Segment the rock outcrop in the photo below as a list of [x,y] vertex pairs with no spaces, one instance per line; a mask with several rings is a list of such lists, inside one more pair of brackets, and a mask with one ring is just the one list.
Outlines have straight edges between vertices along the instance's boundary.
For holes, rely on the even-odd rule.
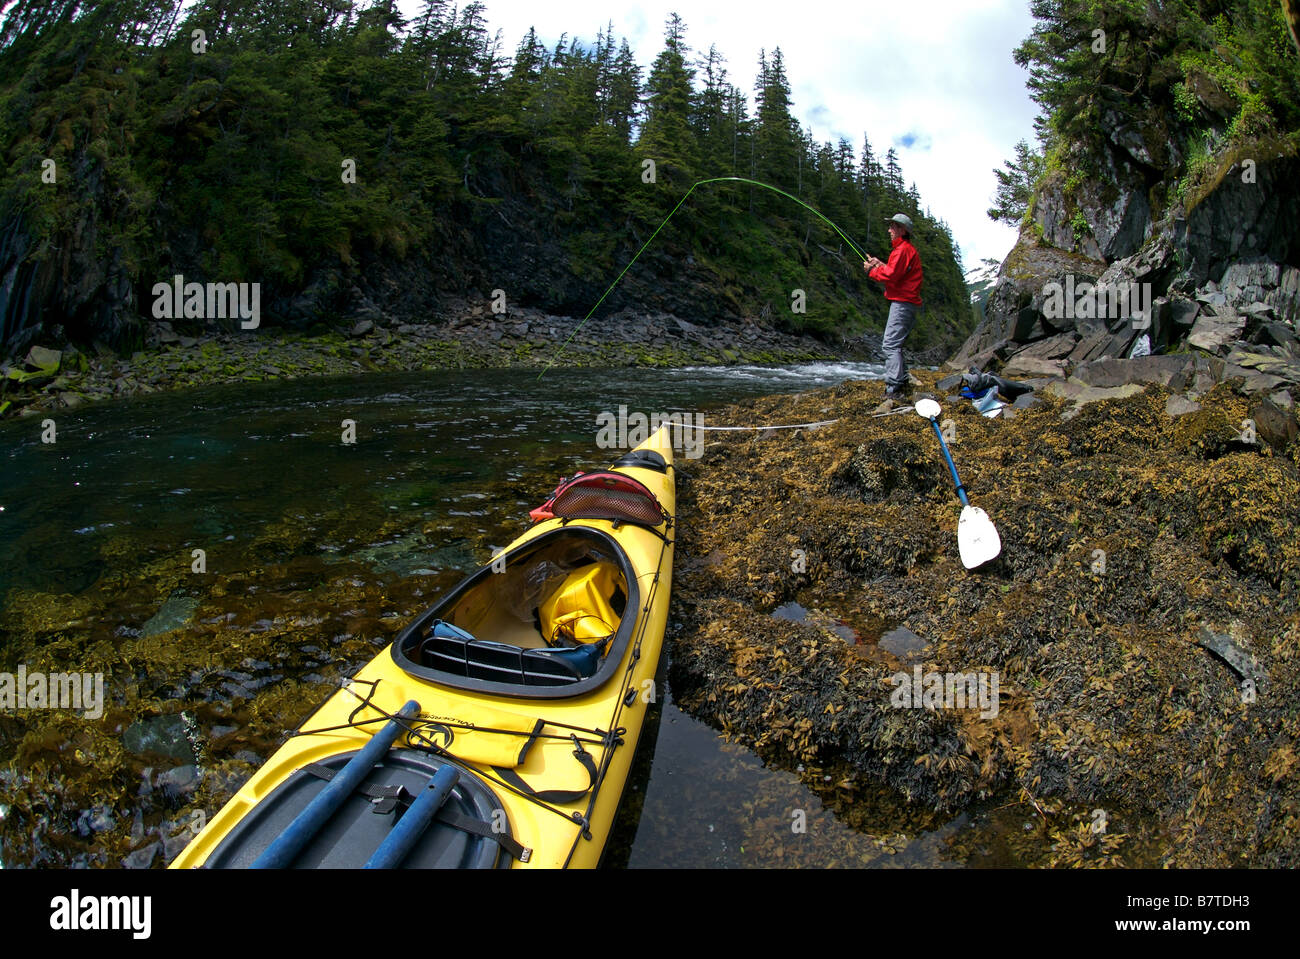
[[1109,387],[1155,380],[1200,392],[1218,380],[1240,378],[1249,392],[1300,391],[1300,160],[1285,146],[1257,144],[1255,150],[1227,149],[1216,160],[1212,174],[1188,196],[1173,201],[1162,219],[1153,220],[1149,197],[1161,195],[1166,185],[1153,178],[1164,163],[1177,161],[1175,147],[1157,130],[1142,127],[1119,110],[1106,111],[1108,165],[1102,177],[1076,184],[1068,198],[1061,173],[1045,177],[1035,197],[1032,220],[1024,225],[990,295],[985,319],[947,365],[958,370],[973,366],[1011,378],[1071,382],[1077,387]]

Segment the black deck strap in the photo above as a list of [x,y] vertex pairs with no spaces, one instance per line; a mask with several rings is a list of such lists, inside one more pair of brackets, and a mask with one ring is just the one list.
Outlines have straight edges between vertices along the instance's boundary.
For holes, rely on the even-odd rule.
[[531,857],[532,849],[523,846],[506,833],[497,831],[481,820],[467,816],[445,805],[438,813],[435,820],[458,830],[495,841],[507,853],[520,862],[528,862]]
[[546,724],[544,720],[539,718],[536,722],[532,730],[527,739],[522,746],[517,758],[516,766],[524,764],[527,755],[532,746],[537,740]]
[[[400,805],[403,811],[417,798],[403,785],[377,785],[363,782],[354,791],[377,801],[371,812],[378,814],[389,814]],[[330,782],[338,771],[318,763],[312,763],[299,768],[300,771]]]
[[522,793],[544,802],[565,804],[577,801],[589,793],[598,781],[599,775],[596,765],[590,754],[583,748],[575,733],[571,738],[575,746],[573,754],[588,772],[590,779],[588,786],[580,791],[566,790],[535,790],[512,769],[501,767],[493,767],[495,773],[504,781]]

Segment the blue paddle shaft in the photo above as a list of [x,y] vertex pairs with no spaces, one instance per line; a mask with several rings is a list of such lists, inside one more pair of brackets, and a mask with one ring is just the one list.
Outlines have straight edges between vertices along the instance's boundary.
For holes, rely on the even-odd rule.
[[407,702],[396,715],[398,719],[391,720],[359,750],[252,864],[249,868],[266,869],[286,869],[377,764],[402,732],[408,728],[402,720],[412,719],[419,714],[420,704],[413,700]]
[[416,799],[401,817],[391,831],[365,865],[365,869],[385,869],[397,867],[415,845],[448,797],[459,780],[459,770],[451,765],[443,765],[432,778]]
[[964,507],[970,507],[965,489],[959,478],[957,470],[936,418],[931,416],[930,422],[939,440],[943,454],[953,479],[959,499]]

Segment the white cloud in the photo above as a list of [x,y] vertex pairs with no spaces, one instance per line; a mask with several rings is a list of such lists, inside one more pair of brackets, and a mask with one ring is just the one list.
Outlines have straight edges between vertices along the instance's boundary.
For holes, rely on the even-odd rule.
[[[794,114],[819,142],[846,136],[858,152],[865,131],[879,157],[895,144],[906,183],[916,182],[924,204],[950,224],[968,267],[987,257],[1003,257],[1015,241],[1015,230],[990,221],[985,214],[996,186],[992,171],[1011,155],[1017,139],[1032,139],[1035,108],[1024,87],[1025,72],[1012,63],[1012,51],[1029,33],[1033,23],[1025,0],[901,0],[847,4],[839,0],[755,0],[743,3],[716,3],[705,0],[556,0],[544,4],[531,0],[486,0],[485,16],[491,29],[502,29],[503,50],[510,55],[531,25],[550,44],[562,34],[589,40],[611,20],[616,38],[626,37],[638,61],[647,68],[662,48],[663,26],[670,12],[678,11],[687,26],[686,42],[698,53],[714,44],[725,57],[731,83],[752,94],[760,49],[781,48],[791,82]],[[415,0],[403,0],[401,7],[410,16],[419,5]]]

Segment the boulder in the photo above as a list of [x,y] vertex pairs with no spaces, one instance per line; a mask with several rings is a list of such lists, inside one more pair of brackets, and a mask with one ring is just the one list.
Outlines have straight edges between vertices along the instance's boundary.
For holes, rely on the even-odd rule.
[[1010,358],[1001,370],[1000,375],[1006,378],[1027,377],[1065,377],[1066,370],[1065,363],[1061,360],[1048,359],[1030,356],[1026,356],[1022,353],[1018,353]]
[[1107,338],[1103,343],[1101,349],[1101,355],[1111,357],[1127,357],[1141,330],[1139,325],[1124,319],[1113,326]]
[[964,372],[972,367],[982,370],[987,369],[990,365],[1002,362],[1011,351],[1011,341],[1004,339],[996,342],[987,347],[976,352],[967,352],[967,348],[976,340],[973,336],[958,353],[945,364],[950,368],[955,368]]
[[1208,391],[1221,380],[1225,365],[1222,359],[1199,356],[1184,355],[1183,359],[1187,362],[1184,368],[1170,379],[1167,385],[1174,392],[1189,392],[1197,396]]
[[1102,358],[1104,354],[1104,350],[1110,339],[1110,333],[1106,330],[1099,330],[1082,337],[1077,342],[1074,348],[1067,358],[1071,363],[1076,364]]
[[1186,334],[1191,330],[1200,311],[1200,306],[1196,301],[1178,296],[1171,296],[1169,300],[1169,319],[1171,326],[1171,342],[1174,337]]
[[1046,391],[1073,402],[1077,408],[1092,402],[1126,398],[1142,392],[1146,388],[1139,384],[1133,383],[1107,388],[1095,387],[1080,383],[1071,378],[1071,380],[1058,380],[1048,384]]
[[1221,381],[1241,380],[1241,388],[1244,393],[1251,394],[1272,391],[1285,384],[1287,380],[1283,377],[1268,373],[1260,372],[1232,363],[1225,363]]
[[1042,313],[1036,307],[1028,306],[1017,311],[1016,317],[1012,325],[1009,339],[1016,343],[1030,343],[1048,334]]
[[1251,341],[1259,346],[1271,346],[1276,347],[1292,356],[1300,356],[1300,339],[1296,338],[1295,330],[1285,324],[1270,320],[1261,323]]
[[1046,295],[1045,289],[1049,283],[1064,283],[1067,276],[1092,281],[1105,267],[1104,263],[1064,250],[1040,244],[1031,225],[1022,228],[1017,244],[1004,260],[985,307],[985,317],[958,352],[946,363],[950,368],[964,370],[974,365],[984,369],[993,357],[1004,358],[1007,354],[1007,346],[1018,336],[1020,342],[1028,342],[1068,330],[1058,320],[1048,321],[1041,314]]
[[32,346],[25,359],[25,363],[32,369],[50,373],[57,371],[60,365],[62,356],[60,351],[40,346]]
[[1112,388],[1130,384],[1158,383],[1168,387],[1186,368],[1193,358],[1185,354],[1151,355],[1131,359],[1107,358],[1082,364],[1074,369],[1073,379],[1084,385],[1100,388]]
[[1171,419],[1190,413],[1197,412],[1200,408],[1200,404],[1183,395],[1175,394],[1169,397],[1166,402],[1166,413]]
[[1021,358],[1030,358],[1052,360],[1062,359],[1071,355],[1079,338],[1075,333],[1062,333],[1044,339],[1018,350],[1007,362],[1012,363]]
[[1197,294],[1196,300],[1205,306],[1211,312],[1217,313],[1221,309],[1228,305],[1228,300],[1226,294],[1220,291],[1211,289],[1212,290],[1206,290]]
[[1276,376],[1284,380],[1300,383],[1300,362],[1289,356],[1280,357],[1273,354],[1243,349],[1234,349],[1226,357],[1227,363],[1240,368],[1244,368]]
[[1217,315],[1203,314],[1198,317],[1187,339],[1188,345],[1214,354],[1225,353],[1230,344],[1241,338],[1246,326],[1246,319],[1233,311],[1228,315]]
[[1300,426],[1292,409],[1285,408],[1273,402],[1271,398],[1255,399],[1250,409],[1249,416],[1254,422],[1257,437],[1279,451],[1283,450],[1297,439],[1300,434]]

